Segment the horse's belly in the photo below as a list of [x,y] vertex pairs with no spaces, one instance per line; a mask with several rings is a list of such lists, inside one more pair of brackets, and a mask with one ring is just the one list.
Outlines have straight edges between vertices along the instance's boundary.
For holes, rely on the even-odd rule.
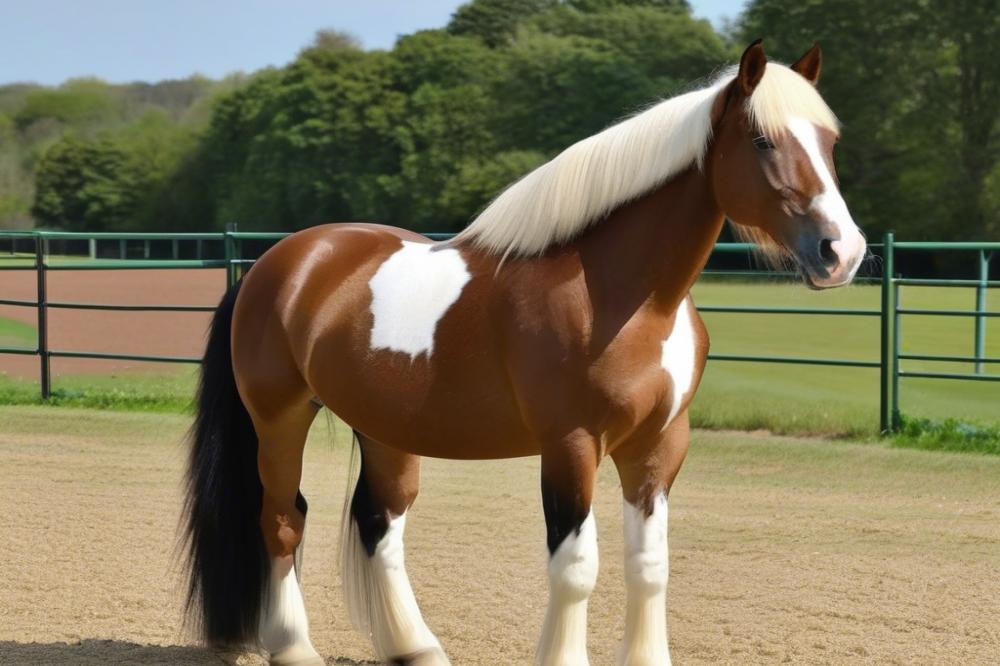
[[341,365],[342,379],[319,395],[325,405],[353,428],[388,446],[420,455],[456,459],[493,459],[538,454],[538,446],[524,426],[516,405],[501,381],[481,375],[473,381],[467,376],[438,377],[426,364],[379,355],[384,357],[351,369]]
[[[369,437],[388,446],[427,456],[464,459],[492,459],[536,454],[539,449],[524,424],[500,356],[493,352],[495,345],[489,337],[488,324],[459,306],[448,314],[433,333],[433,349],[408,350],[380,345],[388,336],[379,337],[371,317],[358,316],[353,323],[326,337],[314,352],[309,381],[323,403],[347,423]],[[410,337],[416,347],[418,337]]]

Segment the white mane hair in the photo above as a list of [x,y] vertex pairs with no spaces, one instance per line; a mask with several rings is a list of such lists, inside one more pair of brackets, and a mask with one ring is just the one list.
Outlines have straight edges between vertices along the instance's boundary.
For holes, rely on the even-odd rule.
[[[736,68],[729,68],[706,87],[663,101],[597,134],[577,142],[503,191],[453,242],[467,241],[490,254],[528,256],[539,255],[551,246],[565,243],[618,207],[646,193],[694,164],[701,169],[712,134],[711,111],[718,94],[735,78]],[[811,83],[786,66],[769,61],[762,78],[745,105],[749,117],[767,137],[782,136],[791,117],[800,117],[837,132],[838,120]]]

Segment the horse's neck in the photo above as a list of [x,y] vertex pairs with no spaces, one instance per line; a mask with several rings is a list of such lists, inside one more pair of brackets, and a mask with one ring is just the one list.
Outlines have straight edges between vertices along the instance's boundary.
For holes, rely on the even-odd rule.
[[692,167],[651,192],[619,208],[572,243],[580,254],[594,305],[616,309],[627,315],[646,302],[671,313],[686,295],[704,266],[720,232],[724,217],[716,202],[707,175]]

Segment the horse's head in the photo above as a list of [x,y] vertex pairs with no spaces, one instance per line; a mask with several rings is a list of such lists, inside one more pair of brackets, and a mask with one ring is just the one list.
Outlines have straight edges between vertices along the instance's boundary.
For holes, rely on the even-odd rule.
[[865,238],[853,220],[840,192],[831,152],[840,134],[836,119],[814,88],[821,70],[821,53],[816,45],[789,68],[768,63],[759,39],[744,51],[735,79],[720,93],[713,110],[714,139],[705,160],[718,203],[729,218],[743,227],[743,234],[795,259],[808,286],[819,289],[846,285],[854,276],[866,252]]

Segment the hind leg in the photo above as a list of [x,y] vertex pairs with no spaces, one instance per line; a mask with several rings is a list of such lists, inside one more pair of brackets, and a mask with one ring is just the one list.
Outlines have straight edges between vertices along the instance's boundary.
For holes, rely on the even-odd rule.
[[321,666],[325,663],[312,646],[309,636],[308,622],[297,574],[295,558],[302,541],[305,525],[306,503],[299,491],[303,451],[309,428],[317,409],[306,400],[278,412],[270,411],[266,416],[258,411],[251,411],[259,438],[258,465],[263,492],[261,518],[261,531],[270,561],[269,587],[259,627],[260,644],[269,654],[272,665]]
[[342,541],[342,584],[352,622],[358,630],[369,636],[380,659],[393,664],[445,665],[450,663],[444,654],[437,639],[424,622],[405,570],[403,537],[407,511],[417,496],[420,456],[400,452],[359,435],[361,454],[361,472],[350,504],[350,515],[345,517],[345,535]]

